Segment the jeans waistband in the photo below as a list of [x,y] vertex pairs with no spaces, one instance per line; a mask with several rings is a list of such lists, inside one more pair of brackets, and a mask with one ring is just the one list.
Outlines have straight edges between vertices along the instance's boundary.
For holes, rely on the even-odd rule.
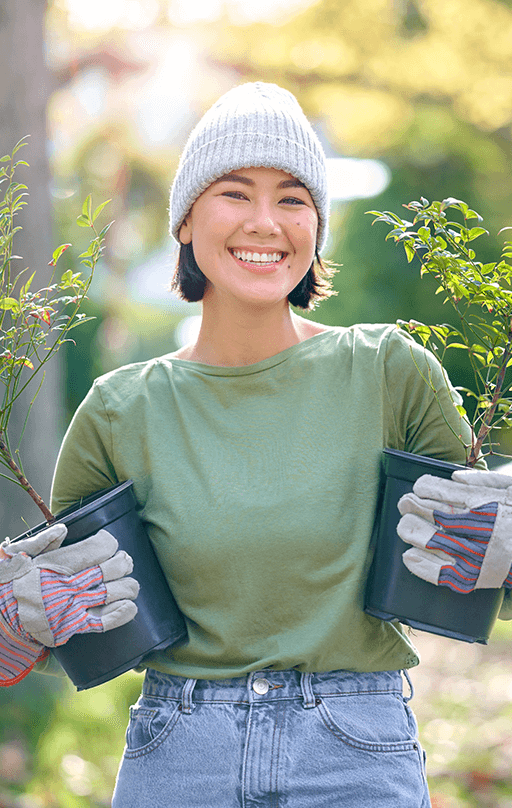
[[[232,702],[249,704],[255,702],[289,699],[302,699],[304,706],[315,706],[315,698],[330,696],[384,692],[402,694],[403,682],[400,671],[352,672],[343,670],[314,673],[302,673],[294,669],[281,671],[269,670],[254,671],[243,677],[210,680],[204,679],[196,680],[148,669],[146,673],[142,693],[146,696],[181,701],[186,712],[190,711],[193,702]],[[411,689],[411,694],[406,700],[413,696],[409,677],[404,673]]]

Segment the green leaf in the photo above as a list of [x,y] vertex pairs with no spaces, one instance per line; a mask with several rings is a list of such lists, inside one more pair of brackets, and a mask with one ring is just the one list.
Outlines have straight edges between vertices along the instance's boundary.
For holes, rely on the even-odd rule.
[[445,337],[450,335],[450,333],[459,333],[454,331],[453,331],[452,327],[447,325],[436,325],[431,327],[434,332],[439,336]]
[[452,197],[447,197],[449,198],[444,199],[441,204],[443,209],[447,207],[459,207],[460,205],[464,205],[466,204],[462,201]]
[[408,263],[411,263],[415,256],[415,252],[410,242],[404,242],[404,247]]
[[86,316],[84,315],[83,317],[75,321],[68,326],[66,330],[68,331],[81,325],[86,322],[97,319],[93,316]]
[[66,270],[63,274],[58,288],[63,290],[69,288],[74,288],[76,284],[80,284],[81,273],[74,273],[70,270]]
[[482,321],[479,322],[477,327],[479,331],[482,331],[488,334],[491,338],[500,337],[503,332],[501,328],[496,328],[494,324],[491,325]]
[[84,215],[79,215],[76,220],[78,225],[82,227],[89,227],[90,225],[90,220]]
[[105,235],[108,231],[114,222],[115,221],[112,221],[106,225],[100,232],[98,236],[100,240],[104,238]]
[[477,238],[481,235],[489,235],[489,232],[485,229],[481,227],[476,227],[471,229],[470,229],[467,235],[467,240],[471,241]]
[[12,153],[12,157],[16,156],[15,155],[21,148],[26,146],[27,144],[25,141],[25,139],[30,137],[30,135],[28,134],[24,136],[16,143]]
[[456,386],[455,389],[460,392],[463,392],[466,396],[471,397],[477,399],[478,397],[473,391],[468,388],[461,386]]
[[93,216],[92,214],[92,218],[93,224],[97,218],[105,207],[108,205],[111,200],[111,199],[108,200],[100,204],[95,210]]
[[408,235],[407,232],[405,232],[403,228],[394,228],[393,230],[389,232],[386,236],[386,241],[392,238],[396,240],[406,237]]
[[411,320],[407,323],[403,323],[403,327],[413,336],[420,339],[423,345],[426,346],[431,336],[432,331],[430,327],[424,324],[414,320]]
[[49,264],[54,267],[61,256],[68,248],[72,246],[69,242],[65,244],[62,244],[57,248],[54,251],[52,255],[52,260]]
[[0,310],[12,310],[15,314],[19,314],[20,310],[19,303],[15,298],[9,297],[0,298]]
[[494,270],[496,266],[496,262],[490,262],[492,263],[487,263],[480,266],[480,270],[483,275],[485,275],[489,274]]
[[22,286],[21,291],[20,297],[25,296],[28,292],[32,283],[33,280],[36,274],[35,270],[30,277],[24,285]]
[[93,195],[89,194],[84,201],[82,208],[82,215],[88,218],[89,222],[91,220],[92,208],[92,196]]
[[93,256],[96,250],[96,243],[94,240],[89,246],[86,251],[79,255],[80,258],[88,257]]

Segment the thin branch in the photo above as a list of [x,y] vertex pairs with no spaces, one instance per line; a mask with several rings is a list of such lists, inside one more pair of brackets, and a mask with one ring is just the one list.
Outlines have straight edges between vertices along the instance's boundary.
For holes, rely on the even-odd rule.
[[4,440],[0,436],[0,452],[11,470],[21,486],[30,496],[42,512],[47,522],[50,523],[54,521],[55,517],[47,507],[43,500],[28,481],[12,457]]

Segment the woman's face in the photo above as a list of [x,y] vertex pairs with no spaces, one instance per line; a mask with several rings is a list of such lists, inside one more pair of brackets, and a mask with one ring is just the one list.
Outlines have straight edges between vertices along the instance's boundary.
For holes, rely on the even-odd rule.
[[180,230],[180,242],[192,243],[196,262],[208,280],[203,301],[235,298],[246,303],[266,305],[283,301],[306,274],[314,259],[318,221],[316,209],[309,192],[301,182],[286,172],[271,168],[254,167],[236,170],[214,182],[194,203]]

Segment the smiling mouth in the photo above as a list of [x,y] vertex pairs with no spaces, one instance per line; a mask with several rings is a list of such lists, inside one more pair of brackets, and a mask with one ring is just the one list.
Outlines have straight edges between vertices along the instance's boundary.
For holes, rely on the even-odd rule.
[[231,254],[236,258],[246,263],[261,267],[273,265],[280,262],[285,257],[286,253],[280,251],[269,253],[259,253],[246,251],[235,249],[230,249]]

